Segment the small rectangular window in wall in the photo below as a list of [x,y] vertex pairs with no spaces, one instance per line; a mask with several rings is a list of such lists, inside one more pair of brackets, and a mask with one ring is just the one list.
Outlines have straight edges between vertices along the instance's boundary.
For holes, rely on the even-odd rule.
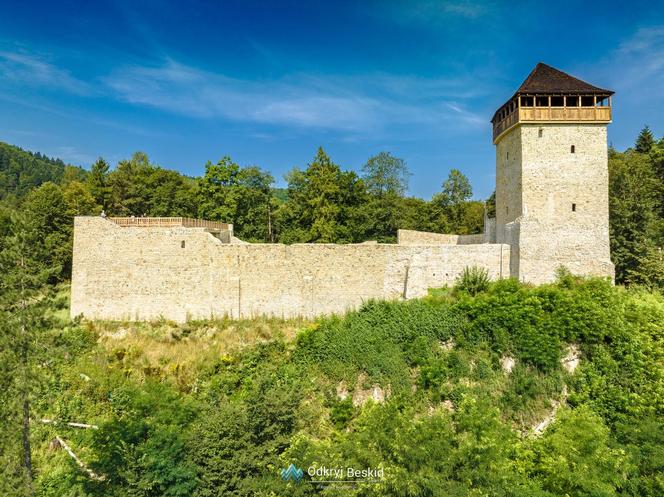
[[543,135],[543,128],[539,128],[538,132],[538,136],[540,139]]
[[576,212],[576,203],[572,203],[572,211],[575,212]]
[[575,152],[575,145],[571,145],[570,152],[570,153],[574,154]]

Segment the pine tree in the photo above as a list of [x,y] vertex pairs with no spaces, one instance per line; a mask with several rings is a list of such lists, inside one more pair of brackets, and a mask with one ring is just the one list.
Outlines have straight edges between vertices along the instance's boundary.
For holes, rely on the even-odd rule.
[[646,154],[650,152],[655,144],[655,140],[650,128],[646,125],[641,131],[636,141],[635,145],[635,149],[637,152]]
[[[2,475],[0,479],[0,492],[4,495],[34,495],[30,421],[31,417],[31,400],[37,372],[35,357],[39,334],[45,327],[45,314],[50,302],[47,281],[58,268],[51,268],[42,261],[46,260],[41,248],[40,233],[36,223],[23,213],[13,212],[10,216],[12,221],[5,227],[0,248],[0,349],[1,353],[0,384],[3,397],[0,401],[0,422],[5,433],[21,434],[16,437],[3,437],[0,441],[0,460]],[[11,455],[21,455],[16,459]]]
[[358,241],[360,233],[356,219],[366,199],[366,191],[363,183],[354,172],[343,172],[320,147],[314,159],[304,171],[295,169],[288,174],[288,201],[281,207],[281,228],[280,241],[287,243],[298,242],[310,242],[333,243]]
[[104,209],[108,209],[111,198],[111,189],[108,183],[108,178],[109,164],[101,157],[92,165],[88,180],[88,184],[90,191],[98,205],[101,205]]

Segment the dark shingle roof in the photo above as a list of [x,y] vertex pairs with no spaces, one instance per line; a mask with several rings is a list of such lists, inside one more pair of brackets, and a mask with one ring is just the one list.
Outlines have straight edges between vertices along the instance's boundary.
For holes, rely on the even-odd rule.
[[535,93],[562,93],[613,94],[612,91],[600,88],[592,85],[574,77],[566,73],[540,62],[536,66],[516,92],[516,94]]
[[504,106],[518,95],[529,94],[582,94],[591,95],[595,94],[608,95],[614,95],[613,91],[594,86],[546,64],[539,62],[516,92],[495,112],[491,122],[495,122],[497,116],[499,112]]

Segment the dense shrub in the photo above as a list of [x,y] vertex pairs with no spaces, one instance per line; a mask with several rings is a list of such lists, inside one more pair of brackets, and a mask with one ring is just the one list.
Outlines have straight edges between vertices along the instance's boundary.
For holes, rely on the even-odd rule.
[[469,267],[468,266],[464,268],[462,273],[455,283],[454,290],[457,292],[465,292],[472,296],[476,295],[487,290],[489,286],[490,281],[487,269],[475,266]]
[[437,344],[449,339],[465,324],[463,318],[449,306],[425,301],[403,302],[369,302],[358,311],[349,313],[343,318],[337,317],[321,320],[318,325],[306,330],[298,336],[295,359],[302,364],[314,365],[326,374],[336,379],[344,379],[353,384],[359,373],[366,373],[369,378],[398,389],[408,387],[410,380],[410,367],[422,362],[432,354]]

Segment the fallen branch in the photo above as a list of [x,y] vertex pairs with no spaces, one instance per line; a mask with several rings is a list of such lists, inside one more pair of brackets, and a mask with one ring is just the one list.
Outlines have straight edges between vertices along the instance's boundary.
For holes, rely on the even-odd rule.
[[[73,422],[66,422],[61,424],[63,424],[69,426],[78,428],[93,429],[98,429],[97,425]],[[45,424],[51,424],[56,426],[62,423],[54,420],[44,418],[39,421]]]
[[60,446],[75,460],[78,465],[83,471],[87,473],[90,478],[98,481],[102,481],[106,478],[102,475],[97,475],[95,472],[88,468],[86,464],[77,456],[63,439],[57,435],[56,435],[55,439]]

